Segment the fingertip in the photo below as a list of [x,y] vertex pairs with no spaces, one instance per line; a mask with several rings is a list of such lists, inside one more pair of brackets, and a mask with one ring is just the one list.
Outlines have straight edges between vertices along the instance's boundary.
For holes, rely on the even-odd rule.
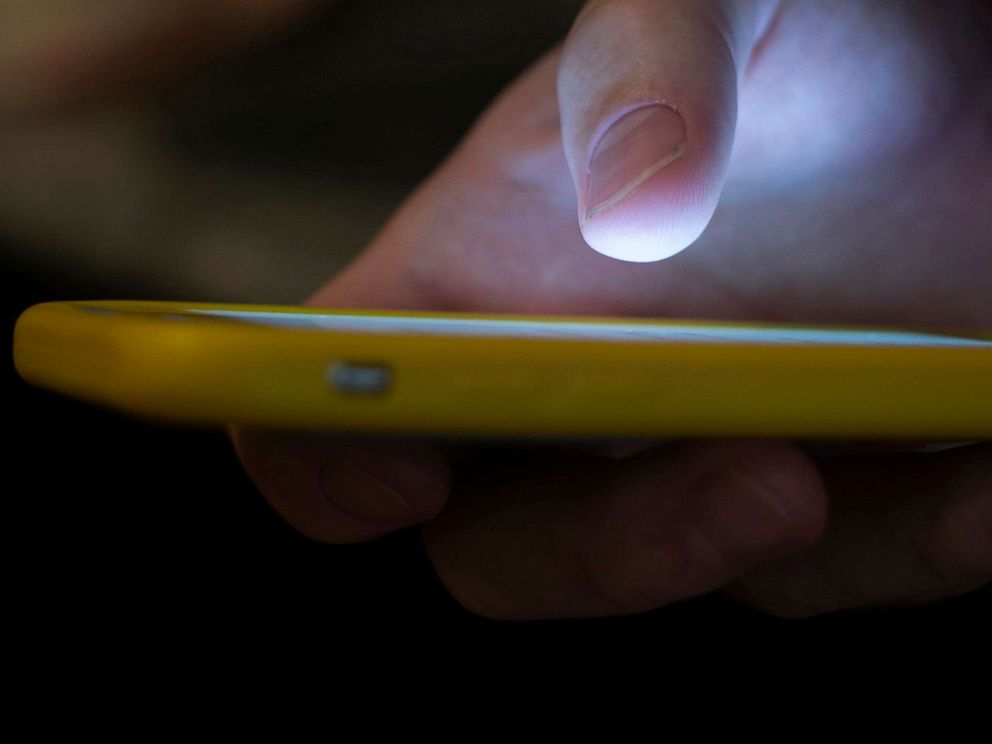
[[566,42],[559,71],[558,91],[563,145],[578,195],[580,224],[585,241],[600,254],[629,262],[654,262],[676,255],[698,239],[714,214],[728,166],[736,126],[738,64],[745,64],[758,28],[756,8],[739,11],[719,2],[659,3],[648,0],[613,0],[589,5],[579,17]]
[[621,261],[641,263],[656,262],[675,256],[696,242],[710,222],[718,202],[720,185],[702,186],[688,183],[677,174],[659,174],[654,177],[657,182],[646,182],[638,193],[632,193],[619,203],[607,210],[581,220],[580,229],[587,244],[601,254]]
[[[674,256],[693,244],[703,233],[715,213],[723,186],[733,130],[728,122],[717,125],[718,116],[711,112],[707,116],[677,111],[667,105],[652,105],[635,109],[609,128],[594,151],[580,202],[580,228],[587,243],[595,250],[610,257],[631,262],[654,262]],[[619,137],[613,133],[617,128],[625,130]]]
[[284,519],[305,535],[321,542],[346,543],[362,541],[431,519],[443,508],[449,492],[450,474],[446,461],[437,449],[429,444],[402,440],[367,440],[347,441],[317,434],[252,431],[234,429],[232,435],[238,456],[245,470],[266,499]]

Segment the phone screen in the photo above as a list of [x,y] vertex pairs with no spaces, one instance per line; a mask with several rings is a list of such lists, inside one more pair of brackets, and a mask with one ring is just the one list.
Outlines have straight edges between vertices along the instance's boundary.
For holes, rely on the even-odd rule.
[[339,332],[530,338],[578,338],[632,342],[739,343],[802,345],[816,344],[869,346],[992,347],[992,339],[923,332],[879,329],[841,329],[783,326],[754,327],[728,324],[708,326],[694,323],[606,322],[592,320],[546,321],[503,319],[408,317],[328,313],[257,312],[224,309],[190,309],[189,313],[251,323],[296,329],[306,329]]

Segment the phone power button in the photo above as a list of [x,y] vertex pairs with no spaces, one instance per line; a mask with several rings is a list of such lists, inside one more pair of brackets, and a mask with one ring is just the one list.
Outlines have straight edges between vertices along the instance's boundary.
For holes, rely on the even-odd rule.
[[325,376],[328,385],[337,392],[344,394],[369,395],[377,395],[385,393],[390,387],[392,380],[392,372],[388,366],[378,363],[335,361],[327,369]]

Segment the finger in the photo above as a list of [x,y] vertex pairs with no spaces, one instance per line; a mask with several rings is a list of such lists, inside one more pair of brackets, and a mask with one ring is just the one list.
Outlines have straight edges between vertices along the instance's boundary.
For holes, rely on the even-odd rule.
[[347,543],[365,540],[433,518],[443,508],[449,489],[449,468],[439,449],[426,442],[392,439],[345,439],[308,433],[292,434],[235,429],[231,433],[237,453],[246,471],[269,502],[287,521],[307,536],[324,542]]
[[748,61],[752,47],[774,9],[774,3],[666,0],[602,0],[588,4],[577,20],[565,44],[558,83],[563,145],[579,198],[579,217],[584,237],[592,248],[609,256],[630,261],[655,261],[680,252],[700,235],[714,213],[728,164],[736,121],[738,79]]
[[31,113],[153,79],[159,79],[259,35],[272,32],[306,6],[311,0],[143,0],[129,3],[79,3],[72,8],[50,7],[51,3],[23,3],[0,14],[0,118]]
[[978,587],[992,579],[992,446],[985,444],[932,454],[842,456],[823,461],[822,468],[831,502],[832,519],[822,539],[813,547],[746,575],[731,590],[735,595],[765,610],[782,616],[801,617],[847,608],[920,602],[961,593]]
[[459,602],[472,611],[490,617],[512,619],[612,615],[642,611],[717,588],[757,564],[810,544],[817,537],[825,519],[825,497],[814,465],[800,452],[788,444],[748,442],[678,444],[616,463],[593,455],[545,455],[506,471],[476,464],[470,473],[457,471],[453,498],[442,515],[424,527],[425,544],[441,579]]

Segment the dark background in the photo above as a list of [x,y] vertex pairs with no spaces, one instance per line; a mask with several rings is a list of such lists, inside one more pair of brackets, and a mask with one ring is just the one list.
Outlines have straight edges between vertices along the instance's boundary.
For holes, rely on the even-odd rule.
[[[862,611],[797,622],[771,619],[715,595],[632,618],[514,624],[485,621],[460,610],[438,583],[413,530],[354,547],[318,545],[297,534],[278,518],[249,483],[222,433],[155,427],[31,388],[17,378],[8,355],[4,365],[3,398],[7,451],[8,613],[18,638],[42,655],[96,657],[207,646],[247,634],[251,643],[361,649],[388,643],[434,644],[438,638],[485,643],[508,640],[535,651],[571,638],[605,648],[630,645],[664,655],[689,655],[718,643],[746,644],[784,655],[837,642],[868,651],[880,644],[945,642],[974,636],[988,648],[989,591],[921,607]],[[246,180],[284,184],[291,197],[301,182],[318,204],[323,192],[352,194],[337,225],[352,226],[329,241],[318,209],[310,223],[292,211],[295,234],[270,233],[252,249],[271,270],[234,278],[222,260],[201,261],[184,238],[196,230],[170,232],[138,208],[117,217],[127,230],[74,229],[89,222],[72,190],[51,188],[52,198],[23,220],[0,220],[0,260],[4,334],[10,334],[18,314],[33,303],[58,299],[178,299],[294,302],[313,290],[352,255],[405,191],[428,173],[498,90],[567,29],[573,3],[510,4],[517,26],[457,13],[453,3],[426,4],[458,41],[433,44],[438,26],[392,2],[394,36],[369,33],[369,19],[347,2],[276,43],[223,60],[125,105],[156,120],[158,145],[198,174],[210,173],[210,189],[167,200],[171,224],[237,224],[266,198],[270,216],[292,198],[220,188]],[[118,240],[120,261],[95,249],[101,234]],[[109,200],[133,183],[125,181],[91,186]],[[8,187],[6,215],[18,208],[18,192]],[[73,181],[52,166],[47,179]],[[156,175],[139,168],[133,184]]]

